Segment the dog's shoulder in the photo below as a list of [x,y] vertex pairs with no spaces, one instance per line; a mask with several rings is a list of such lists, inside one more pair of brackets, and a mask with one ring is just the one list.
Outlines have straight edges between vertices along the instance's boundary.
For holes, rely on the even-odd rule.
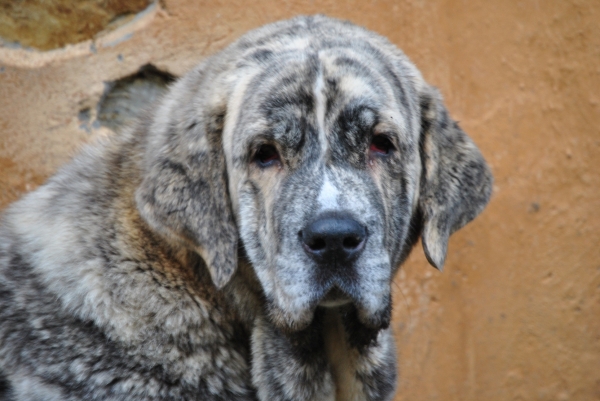
[[[133,398],[159,396],[201,399],[203,393],[228,394],[233,399],[246,399],[250,393],[247,376],[247,344],[243,341],[245,328],[222,294],[215,290],[201,258],[196,254],[168,245],[146,226],[134,207],[133,193],[140,180],[138,171],[142,162],[144,132],[129,132],[121,138],[111,139],[89,146],[45,184],[8,208],[3,214],[0,232],[0,365],[17,398],[34,397],[32,387],[40,388],[49,398],[55,392],[57,399],[77,399],[92,390],[97,394],[118,395],[119,389]],[[215,378],[199,386],[197,378],[209,375]]]

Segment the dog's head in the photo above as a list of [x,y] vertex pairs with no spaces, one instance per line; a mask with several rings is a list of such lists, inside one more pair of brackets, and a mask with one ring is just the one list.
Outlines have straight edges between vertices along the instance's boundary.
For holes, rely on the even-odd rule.
[[470,221],[483,209],[490,196],[492,177],[479,151],[448,114],[437,91],[424,82],[419,72],[401,52],[380,36],[352,25],[321,17],[304,17],[264,27],[247,35],[179,80],[167,95],[148,130],[144,178],[135,196],[140,212],[154,229],[197,250],[204,258],[217,287],[224,286],[235,271],[239,237],[264,290],[271,320],[280,327],[297,331],[310,323],[316,306],[331,307],[353,302],[362,323],[375,329],[390,323],[390,288],[392,276],[421,234],[426,257],[436,268],[443,268],[449,235]]

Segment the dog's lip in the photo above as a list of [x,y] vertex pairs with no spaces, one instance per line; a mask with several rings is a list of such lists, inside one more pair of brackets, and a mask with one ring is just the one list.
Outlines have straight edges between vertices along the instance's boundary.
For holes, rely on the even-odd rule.
[[336,286],[330,289],[327,293],[320,301],[318,305],[324,307],[336,307],[344,305],[352,302],[351,298],[342,291]]

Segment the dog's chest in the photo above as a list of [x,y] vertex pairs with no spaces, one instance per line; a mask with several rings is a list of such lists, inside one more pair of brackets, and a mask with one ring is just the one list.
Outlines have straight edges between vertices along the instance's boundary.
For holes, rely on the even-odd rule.
[[351,348],[348,343],[341,317],[338,311],[334,309],[328,309],[325,316],[324,335],[325,346],[327,359],[330,365],[335,384],[336,392],[335,401],[361,401],[366,400],[362,383],[356,378],[356,366],[359,357],[358,352],[355,348]]

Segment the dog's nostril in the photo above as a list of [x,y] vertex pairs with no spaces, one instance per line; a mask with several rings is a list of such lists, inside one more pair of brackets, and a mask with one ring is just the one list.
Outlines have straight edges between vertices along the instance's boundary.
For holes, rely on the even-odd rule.
[[316,238],[312,240],[306,245],[312,250],[315,251],[319,251],[325,249],[326,245],[326,241],[322,238]]
[[358,247],[362,241],[362,238],[361,238],[354,236],[350,236],[345,238],[344,238],[342,243],[343,247],[349,250],[352,250]]

